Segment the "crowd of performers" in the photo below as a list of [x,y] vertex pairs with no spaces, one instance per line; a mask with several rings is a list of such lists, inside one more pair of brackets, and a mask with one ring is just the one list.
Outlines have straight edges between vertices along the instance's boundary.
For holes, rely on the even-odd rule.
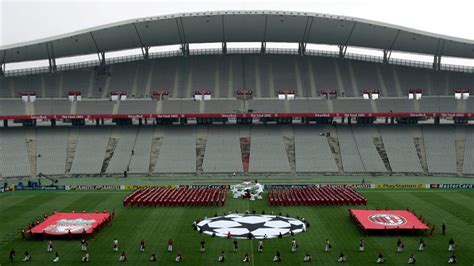
[[[79,261],[86,263],[90,261],[89,247],[87,239],[81,239],[80,243],[82,254]],[[125,251],[119,252],[119,241],[116,237],[112,243],[112,251],[118,253],[118,261],[123,262],[127,261],[128,257]],[[452,253],[448,259],[448,264],[457,264],[457,259],[454,253],[456,248],[456,242],[451,238],[448,243],[448,251]],[[60,256],[58,252],[54,250],[53,242],[48,239],[46,250],[48,252],[54,253],[52,261],[55,263],[60,261]],[[296,252],[299,247],[298,241],[294,237],[290,242],[290,246],[291,252]],[[404,245],[399,238],[396,242],[396,251],[399,253],[403,252]],[[324,252],[331,252],[332,248],[330,240],[326,239],[324,243]],[[273,257],[273,262],[281,262],[283,259],[279,250],[278,249]],[[166,243],[168,252],[173,252],[174,242],[172,239],[168,239]],[[264,250],[264,240],[260,239],[258,243],[257,252],[262,254]],[[310,262],[313,260],[313,256],[307,251],[306,251],[303,258],[303,262]],[[336,262],[347,262],[348,260],[347,256],[341,251]],[[380,252],[376,260],[376,264],[382,264],[386,262],[384,255]],[[232,242],[232,249],[233,253],[239,252],[238,241],[234,239]],[[224,262],[226,258],[224,250],[222,250],[217,257],[217,262]],[[145,240],[142,239],[139,244],[138,249],[141,253],[146,251]],[[420,239],[419,243],[418,252],[424,252],[426,245],[424,240]],[[32,256],[29,251],[25,251],[22,261],[32,261]],[[199,243],[200,252],[202,253],[206,252],[206,243],[202,239]],[[178,251],[174,259],[177,263],[183,261],[183,253]],[[408,264],[415,264],[417,260],[415,255],[411,253],[408,258]],[[242,259],[243,262],[251,262],[251,257],[249,252],[245,252]],[[359,242],[359,252],[365,252],[365,242],[362,238]],[[11,250],[9,256],[9,261],[14,262],[16,258],[16,254],[15,250]],[[158,259],[155,253],[151,253],[148,260],[151,262],[157,261]]]
[[[90,261],[90,256],[88,250],[88,243],[86,238],[81,238],[80,242],[81,250],[83,253],[80,261],[86,263]],[[456,242],[451,238],[448,243],[448,251],[452,253],[448,260],[448,263],[453,264],[457,264],[457,259],[454,253],[456,248]],[[404,250],[404,244],[399,238],[396,242],[396,251],[401,254]],[[299,247],[297,240],[293,238],[290,243],[291,252],[296,252]],[[331,252],[332,248],[330,240],[326,239],[324,243],[324,252]],[[119,241],[116,237],[112,243],[112,248],[113,252],[119,252]],[[122,262],[127,261],[128,257],[125,251],[121,251],[117,261]],[[426,244],[424,239],[420,239],[418,249],[419,253],[425,251]],[[173,252],[174,243],[172,239],[167,239],[167,252]],[[386,261],[383,253],[379,253],[375,263],[381,264],[385,263]],[[341,251],[336,262],[347,262],[348,260],[347,256]],[[282,257],[278,249],[273,257],[273,262],[282,262]],[[307,250],[302,260],[305,262],[309,262],[313,260],[312,256]],[[238,245],[238,241],[234,239],[232,242],[232,252],[237,253],[239,249]],[[53,242],[48,239],[46,250],[48,252],[53,252],[54,250]],[[262,253],[264,249],[264,240],[259,240],[257,250],[258,253]],[[146,249],[145,240],[142,239],[139,244],[139,251],[144,253]],[[32,261],[32,255],[26,250],[22,261]],[[415,264],[417,260],[415,255],[412,253],[408,258],[408,264]],[[201,254],[206,251],[206,244],[204,240],[201,240],[199,244]],[[359,242],[359,252],[365,252],[365,242],[363,238]],[[183,259],[183,255],[181,251],[178,251],[175,257],[175,262],[181,262]],[[220,262],[224,262],[226,257],[224,251],[221,251],[217,259]],[[16,259],[16,254],[15,250],[11,250],[9,258],[12,263]],[[251,260],[250,254],[246,252],[243,257],[242,262],[250,262]],[[59,253],[56,251],[51,262],[59,262],[60,258]],[[149,262],[157,261],[157,257],[155,253],[152,253],[149,257]]]
[[[81,262],[86,263],[91,260],[89,252],[89,245],[85,231],[81,234],[80,245],[82,253],[80,257]],[[453,238],[449,238],[447,251],[451,252],[447,262],[450,264],[455,264],[458,262],[455,253],[457,245]],[[112,251],[119,254],[118,259],[119,262],[124,262],[128,260],[128,256],[124,250],[120,251],[119,240],[115,237],[112,242]],[[56,263],[60,261],[60,254],[54,249],[53,240],[46,240],[46,252],[55,254],[52,257],[52,262]],[[239,250],[239,245],[237,239],[232,239],[232,235],[228,231],[227,238],[232,240],[232,252],[236,254]],[[292,238],[289,243],[290,249],[292,253],[296,252],[299,248],[299,244],[296,238]],[[396,244],[396,253],[403,253],[405,246],[401,239],[397,239]],[[263,253],[264,249],[264,242],[268,240],[266,238],[258,240],[257,253]],[[324,251],[329,253],[333,248],[330,239],[324,240]],[[375,260],[377,264],[384,264],[386,260],[384,253],[380,252]],[[276,249],[275,254],[272,259],[274,263],[283,261],[280,251]],[[167,251],[173,253],[174,242],[171,238],[166,241]],[[360,239],[358,246],[359,252],[366,252],[365,239]],[[418,252],[423,252],[426,247],[426,243],[424,239],[419,239]],[[313,261],[313,257],[308,250],[304,254],[302,261],[307,262]],[[348,262],[348,258],[341,250],[336,262]],[[407,264],[415,264],[417,260],[416,256],[411,252],[407,260]],[[25,251],[22,261],[27,262],[33,259],[32,255],[29,251]],[[183,261],[183,253],[179,250],[174,257],[174,262],[179,262]],[[223,263],[226,259],[225,251],[223,250],[218,254],[217,261]],[[139,242],[138,249],[141,252],[146,252],[145,240],[143,239]],[[199,246],[200,253],[206,252],[206,242],[200,239]],[[252,259],[249,252],[244,252],[242,259],[243,262],[250,262]],[[16,252],[13,248],[9,254],[9,261],[14,262],[16,258]],[[147,259],[151,262],[156,262],[158,259],[155,253],[151,253]],[[446,225],[444,222],[441,227],[442,234],[446,235]],[[196,219],[192,225],[193,229],[197,230],[197,225],[200,219]],[[37,220],[28,227],[30,229],[41,222]],[[22,238],[25,238],[25,229],[21,229]],[[303,218],[300,219],[309,227],[309,223]],[[43,220],[47,219],[48,215],[44,214]],[[281,234],[277,237],[282,238]],[[253,240],[253,237],[248,238]],[[430,235],[433,233],[431,230]]]

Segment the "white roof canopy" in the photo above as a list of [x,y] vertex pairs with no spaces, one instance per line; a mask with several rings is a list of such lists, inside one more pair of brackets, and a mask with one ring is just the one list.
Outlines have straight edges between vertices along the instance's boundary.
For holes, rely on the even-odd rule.
[[30,61],[116,51],[136,48],[178,44],[224,42],[274,42],[309,43],[350,46],[435,55],[468,58],[474,58],[474,41],[430,33],[388,24],[356,18],[313,13],[269,11],[222,11],[218,12],[205,12],[178,14],[144,18],[124,21],[43,39],[0,47],[0,63],[6,63]]

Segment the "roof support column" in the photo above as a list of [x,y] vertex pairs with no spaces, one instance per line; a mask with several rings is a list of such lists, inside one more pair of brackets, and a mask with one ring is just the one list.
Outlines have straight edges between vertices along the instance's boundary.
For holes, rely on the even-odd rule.
[[383,52],[383,63],[388,64],[390,60],[391,56],[392,50],[390,50],[384,49]]
[[304,56],[306,51],[306,47],[307,43],[301,42],[300,41],[298,48],[298,53],[300,56]]
[[438,71],[441,70],[441,59],[444,47],[444,40],[438,39],[438,44],[436,50],[436,52],[434,56],[433,65],[433,69]]
[[57,71],[57,67],[55,58],[53,57],[48,59],[49,65],[49,72],[52,73]]
[[0,62],[0,76],[5,76],[5,63],[6,51],[4,51],[2,57],[2,58]]
[[311,30],[313,19],[312,17],[308,17],[301,41],[299,43],[298,49],[298,53],[300,56],[304,56],[306,52],[306,48]]
[[222,52],[223,54],[227,54],[227,43],[226,42],[222,42]]
[[181,45],[181,49],[180,47],[183,56],[185,56],[185,57],[190,55],[189,43],[188,45],[188,43],[184,43],[182,44]]
[[339,51],[339,56],[340,58],[344,58],[346,54],[347,49],[347,45],[338,45]]
[[439,55],[434,55],[433,68],[433,69],[438,71],[441,70],[441,57],[443,56]]
[[57,67],[53,48],[52,43],[46,43],[46,46],[48,58],[49,68],[49,72],[52,73],[57,71]]
[[266,15],[265,18],[264,30],[263,34],[263,38],[261,44],[261,48],[260,52],[261,54],[265,54],[266,52],[266,39],[267,27],[268,15]]
[[99,52],[98,55],[100,66],[100,67],[104,67],[106,66],[105,53],[106,52]]
[[261,48],[260,52],[261,54],[265,54],[266,52],[266,42],[262,42],[261,44]]
[[149,59],[149,48],[151,47],[141,47],[142,54],[144,59]]
[[134,28],[137,36],[137,39],[140,44],[140,46],[142,53],[144,59],[148,59],[149,57],[149,49],[150,47],[145,45],[137,28],[135,23],[133,23]]

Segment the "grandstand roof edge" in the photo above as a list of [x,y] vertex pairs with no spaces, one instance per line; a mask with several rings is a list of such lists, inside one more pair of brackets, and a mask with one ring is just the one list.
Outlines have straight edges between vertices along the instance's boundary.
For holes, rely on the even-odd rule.
[[[428,32],[382,22],[353,17],[307,12],[255,10],[256,11],[220,11],[183,13],[132,19],[98,26],[60,35],[14,44],[0,46],[0,59],[5,63],[21,62],[48,59],[53,53],[55,58],[93,54],[99,51],[108,52],[151,46],[188,43],[205,43],[226,41],[233,42],[302,42],[322,44],[356,46],[370,48],[391,50],[414,53],[433,54],[465,58],[474,58],[474,40],[465,39]],[[157,32],[163,33],[158,37]],[[148,30],[150,23],[152,27]]]

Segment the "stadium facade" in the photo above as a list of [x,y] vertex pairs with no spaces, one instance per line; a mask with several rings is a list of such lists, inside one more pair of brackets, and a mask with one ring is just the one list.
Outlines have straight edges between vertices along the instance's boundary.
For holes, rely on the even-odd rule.
[[[3,126],[0,130],[0,176],[73,175],[109,175],[127,173],[140,175],[177,174],[269,173],[380,174],[406,173],[414,174],[474,175],[474,130],[469,122],[474,115],[474,106],[470,91],[474,86],[474,68],[442,64],[442,56],[474,59],[474,41],[440,35],[362,19],[311,13],[262,11],[226,11],[181,14],[130,20],[45,39],[1,47],[0,114]],[[50,67],[5,71],[4,64],[47,59]],[[391,58],[392,51],[433,56],[433,63],[397,60]],[[97,53],[98,61],[57,66],[56,59]],[[348,47],[359,47],[380,50],[380,58],[346,53]],[[107,59],[107,53],[140,47],[142,55]],[[261,44],[259,49],[231,49],[226,46],[233,42],[257,42]],[[188,45],[197,43],[222,43],[222,49],[192,50]],[[150,53],[150,47],[179,44],[181,49],[173,52]],[[299,49],[270,49],[266,44],[273,42],[295,43]],[[338,52],[319,51],[306,48],[308,44],[334,45]]]

